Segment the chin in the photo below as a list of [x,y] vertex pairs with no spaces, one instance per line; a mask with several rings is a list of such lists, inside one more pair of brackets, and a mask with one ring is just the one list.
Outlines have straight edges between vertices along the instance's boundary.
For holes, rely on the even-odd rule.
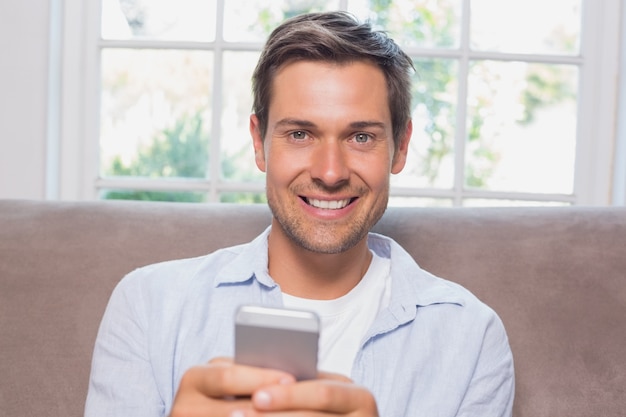
[[[336,228],[332,226],[325,228],[319,228],[313,233],[298,227],[294,228],[286,228],[283,226],[285,233],[296,245],[314,253],[325,254],[337,254],[345,252],[353,248],[364,239],[367,235],[368,230],[360,228],[354,229],[340,237],[336,235]],[[334,239],[328,237],[335,237]]]

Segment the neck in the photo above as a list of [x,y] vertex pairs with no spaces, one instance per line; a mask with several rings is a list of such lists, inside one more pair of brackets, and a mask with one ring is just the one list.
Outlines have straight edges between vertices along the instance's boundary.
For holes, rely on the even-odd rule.
[[367,245],[367,236],[356,245],[345,252],[334,254],[317,253],[303,248],[292,241],[287,237],[279,226],[275,224],[272,228],[268,241],[269,253],[269,274],[281,287],[282,291],[290,295],[304,298],[325,300],[338,298],[346,294],[357,285],[365,274],[370,264],[372,257]]

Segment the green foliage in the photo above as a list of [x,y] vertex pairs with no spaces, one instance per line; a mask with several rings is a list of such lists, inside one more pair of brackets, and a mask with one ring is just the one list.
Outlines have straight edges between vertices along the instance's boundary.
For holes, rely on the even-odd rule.
[[120,0],[120,6],[125,16],[129,26],[132,30],[135,35],[141,36],[144,32],[144,27],[146,19],[146,12],[143,6],[135,0]]
[[527,86],[522,97],[522,101],[524,108],[524,117],[518,122],[522,124],[529,124],[533,122],[537,111],[543,107],[558,103],[566,99],[575,99],[575,92],[571,90],[571,84],[570,80],[563,77],[563,67],[555,65],[530,65],[526,78]]
[[250,204],[267,203],[267,199],[265,193],[225,193],[221,195],[220,201],[224,203],[237,203]]
[[203,121],[200,113],[190,116],[186,116],[176,121],[174,126],[159,133],[148,147],[141,149],[136,160],[127,167],[118,160],[114,162],[114,167],[120,167],[121,172],[113,172],[112,175],[128,175],[144,177],[168,177],[205,178],[208,162],[208,143],[207,136],[203,129]]
[[382,27],[388,27],[389,19],[389,9],[393,2],[393,0],[371,0],[369,9],[375,17],[377,24]]
[[[204,178],[208,167],[208,136],[205,131],[202,117],[199,112],[191,116],[186,116],[176,121],[173,127],[158,133],[149,145],[140,149],[135,160],[128,165],[124,164],[119,156],[114,159],[110,167],[105,171],[105,175],[157,178]],[[205,199],[203,193],[154,191],[108,191],[103,198],[110,199],[199,202]]]
[[[149,145],[140,149],[136,158],[128,165],[124,164],[120,157],[115,157],[105,174],[113,176],[122,176],[160,178],[205,178],[209,159],[207,134],[205,131],[201,115],[198,113],[191,116],[186,116],[177,121],[173,127],[158,133]],[[201,202],[206,201],[205,193],[195,192],[135,190],[111,190],[104,194],[104,199],[191,202]],[[265,193],[241,193],[226,193],[221,196],[221,202],[246,203],[266,203]],[[227,159],[222,162],[222,171],[226,177],[235,180],[244,181],[250,177],[250,171],[237,166],[231,161],[240,159],[236,155],[231,159]],[[256,169],[253,160],[250,164],[251,169]]]
[[456,65],[454,61],[441,59],[430,59],[426,60],[418,60],[414,62],[417,72],[416,79],[413,83],[412,96],[413,103],[423,106],[427,116],[427,120],[423,131],[429,139],[427,148],[423,157],[419,162],[419,173],[426,178],[431,185],[435,182],[439,174],[441,165],[444,159],[453,152],[454,142],[454,128],[455,108],[449,92],[455,81]]
[[258,29],[267,37],[273,29],[286,19],[302,14],[324,10],[325,0],[308,0],[304,1],[300,0],[285,0],[284,5],[281,11],[281,15],[276,15],[272,13],[272,8],[268,6],[259,10],[257,22],[254,23],[254,27],[248,28],[253,32]]
[[192,192],[180,192],[158,191],[145,191],[123,190],[116,190],[114,191],[106,191],[103,198],[111,200],[130,200],[153,201],[176,202],[202,202],[206,201],[204,194]]

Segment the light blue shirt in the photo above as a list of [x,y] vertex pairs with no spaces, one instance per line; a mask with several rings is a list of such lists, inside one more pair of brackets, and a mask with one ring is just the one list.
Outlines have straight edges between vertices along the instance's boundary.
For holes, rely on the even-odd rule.
[[[180,380],[186,370],[218,356],[232,357],[234,353],[234,312],[240,304],[282,305],[281,289],[268,274],[268,230],[248,244],[227,248],[206,256],[151,265],[132,272],[121,281],[113,292],[101,324],[95,347],[85,416],[147,417],[166,416],[169,412]],[[494,312],[461,286],[436,277],[421,269],[407,252],[391,239],[375,234],[369,234],[369,247],[380,256],[391,259],[391,297],[389,307],[379,313],[364,340],[354,362],[351,378],[374,393],[381,417],[448,417],[457,416],[494,417],[511,415],[514,395],[514,373],[512,356],[503,324]]]

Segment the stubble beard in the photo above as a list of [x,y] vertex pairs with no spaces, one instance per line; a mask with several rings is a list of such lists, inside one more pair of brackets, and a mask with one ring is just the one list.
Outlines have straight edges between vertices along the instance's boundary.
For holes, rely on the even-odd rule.
[[[367,212],[363,210],[350,220],[351,224],[347,225],[343,222],[321,221],[311,223],[299,217],[301,211],[296,207],[285,206],[280,204],[277,197],[268,188],[267,197],[270,210],[287,237],[296,245],[314,253],[327,254],[338,254],[347,251],[355,246],[367,236],[371,229],[381,218],[387,207],[389,188],[379,195],[379,201]],[[343,236],[337,236],[337,232],[343,234]]]

